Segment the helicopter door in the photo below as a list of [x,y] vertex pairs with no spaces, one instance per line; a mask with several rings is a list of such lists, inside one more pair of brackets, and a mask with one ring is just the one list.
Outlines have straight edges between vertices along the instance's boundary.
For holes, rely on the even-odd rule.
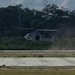
[[40,37],[39,36],[35,36],[35,40],[38,40],[36,41],[40,40]]

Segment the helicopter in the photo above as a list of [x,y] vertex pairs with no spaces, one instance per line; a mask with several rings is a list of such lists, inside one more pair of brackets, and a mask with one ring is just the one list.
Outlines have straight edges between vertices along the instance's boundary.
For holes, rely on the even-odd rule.
[[24,36],[25,40],[36,41],[52,41],[54,38],[54,36],[53,36],[49,38],[39,32],[55,32],[59,30],[53,29],[39,29],[27,28],[18,27],[14,27],[14,28],[27,30],[32,30],[34,32],[28,33]]

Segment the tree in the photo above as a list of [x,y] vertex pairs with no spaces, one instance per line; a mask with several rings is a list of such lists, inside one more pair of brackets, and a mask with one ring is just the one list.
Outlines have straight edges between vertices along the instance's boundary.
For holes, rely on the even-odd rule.
[[43,10],[44,14],[45,12],[45,16],[48,20],[48,17],[53,16],[55,16],[55,12],[58,8],[59,7],[53,4],[51,6],[50,4],[46,6]]

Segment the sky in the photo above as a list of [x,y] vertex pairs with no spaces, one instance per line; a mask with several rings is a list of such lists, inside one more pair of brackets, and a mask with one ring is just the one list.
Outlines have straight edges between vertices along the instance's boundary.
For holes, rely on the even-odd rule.
[[[27,7],[31,9],[35,9],[40,10],[45,7],[45,0],[0,0],[0,7],[6,7],[10,5],[15,5],[22,4],[24,8]],[[63,7],[62,6],[66,8],[68,8],[68,10],[74,10],[75,8],[75,0],[47,0],[48,4],[55,4],[59,6],[59,7]]]

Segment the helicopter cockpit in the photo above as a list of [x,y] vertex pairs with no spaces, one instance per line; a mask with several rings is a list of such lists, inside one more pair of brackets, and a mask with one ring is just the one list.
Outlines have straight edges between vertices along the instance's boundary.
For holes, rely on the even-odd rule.
[[38,31],[34,31],[34,32],[26,34],[27,35],[23,37],[27,40],[29,40],[38,41],[45,37],[46,36],[44,36],[40,33]]

